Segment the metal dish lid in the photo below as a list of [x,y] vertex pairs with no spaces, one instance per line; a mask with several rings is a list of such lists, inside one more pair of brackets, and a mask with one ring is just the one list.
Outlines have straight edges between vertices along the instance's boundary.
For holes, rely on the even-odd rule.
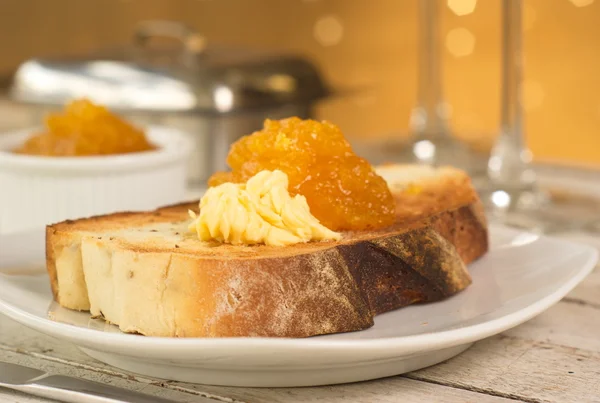
[[[13,99],[22,102],[49,105],[63,105],[71,99],[86,97],[110,108],[120,110],[180,112],[193,111],[224,113],[246,109],[274,106],[293,103],[308,103],[328,95],[328,91],[319,73],[313,64],[298,56],[277,54],[239,48],[208,46],[205,38],[197,32],[177,22],[163,21],[145,21],[136,26],[133,46],[78,59],[31,59],[20,65],[13,78],[10,93]],[[147,43],[159,37],[176,39],[180,45],[153,49]]]

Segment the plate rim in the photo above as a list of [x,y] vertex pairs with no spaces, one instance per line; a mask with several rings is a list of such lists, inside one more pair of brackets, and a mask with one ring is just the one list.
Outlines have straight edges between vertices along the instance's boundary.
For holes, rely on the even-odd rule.
[[[316,352],[340,353],[352,349],[353,353],[372,353],[384,350],[387,354],[399,354],[442,349],[481,340],[519,325],[538,315],[559,301],[592,272],[598,262],[599,252],[595,247],[582,243],[541,235],[539,239],[559,241],[564,244],[580,249],[574,257],[585,260],[574,274],[545,296],[528,305],[501,317],[464,327],[405,336],[395,336],[367,339],[334,340],[323,338],[279,338],[257,337],[217,338],[170,338],[109,333],[57,322],[27,312],[5,301],[0,294],[0,312],[21,324],[43,333],[88,349],[114,353],[124,350],[131,357],[172,357],[184,355],[189,359],[194,359],[195,355],[189,355],[191,350],[202,351],[213,349],[226,349],[232,354],[238,354],[240,349],[247,353],[249,349],[267,349],[271,352],[275,351]],[[527,232],[499,226],[519,235]],[[148,356],[149,350],[154,353]]]

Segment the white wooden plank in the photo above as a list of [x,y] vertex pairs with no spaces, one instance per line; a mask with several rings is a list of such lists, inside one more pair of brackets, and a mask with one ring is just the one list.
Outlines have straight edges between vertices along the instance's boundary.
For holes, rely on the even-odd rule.
[[[490,339],[480,342],[459,357],[437,366],[408,375],[414,379],[438,382],[447,385],[490,393],[498,393],[504,396],[516,396],[524,400],[557,402],[568,401],[600,401],[600,383],[598,379],[600,372],[600,316],[597,308],[588,305],[562,302],[552,307],[544,313],[522,325]],[[593,398],[587,399],[588,392]]]
[[474,402],[491,403],[514,403],[522,400],[505,398],[466,390],[413,380],[402,377],[394,377],[373,381],[324,387],[273,389],[260,389],[218,388],[227,390],[227,395],[256,403],[276,403],[295,402],[300,403],[317,401],[331,403],[361,402],[368,403],[395,403],[399,402],[414,403],[427,403],[431,402],[456,403]]
[[568,347],[562,347],[549,344],[500,335],[478,343],[464,353],[442,364],[406,375],[412,379],[437,382],[444,385],[520,399],[531,402],[600,402],[600,353]]
[[597,308],[585,305],[562,302],[555,305],[542,314],[519,326],[504,333],[506,335],[528,340],[561,346],[571,347],[579,349],[600,352],[600,313]]

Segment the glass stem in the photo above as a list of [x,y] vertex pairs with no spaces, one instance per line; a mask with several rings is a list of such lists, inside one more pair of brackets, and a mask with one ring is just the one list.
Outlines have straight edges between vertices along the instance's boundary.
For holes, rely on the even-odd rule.
[[418,65],[419,69],[418,76],[418,98],[417,107],[413,112],[411,123],[412,129],[415,135],[423,137],[436,137],[446,135],[448,130],[447,120],[444,111],[441,70],[441,39],[439,31],[440,23],[439,0],[419,0],[419,32]]
[[502,0],[502,22],[503,26],[502,47],[502,81],[500,134],[492,151],[488,166],[488,173],[492,183],[507,190],[531,190],[535,181],[535,176],[529,165],[532,156],[525,144],[523,111],[521,99],[522,74],[523,68],[522,29],[522,0]]
[[523,113],[521,101],[522,65],[521,0],[504,0],[503,7],[504,30],[502,47],[503,61],[504,65],[502,69],[502,103],[501,128],[502,132],[510,136],[517,147],[521,148],[523,145]]

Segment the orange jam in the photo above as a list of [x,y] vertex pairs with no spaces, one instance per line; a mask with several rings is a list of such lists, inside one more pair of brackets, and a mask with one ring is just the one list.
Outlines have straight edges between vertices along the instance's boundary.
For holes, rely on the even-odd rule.
[[243,183],[262,170],[270,170],[279,169],[288,175],[290,193],[305,195],[312,214],[331,230],[362,230],[384,227],[392,224],[395,219],[395,206],[393,198],[385,181],[375,173],[373,168],[366,160],[355,155],[338,127],[328,122],[320,122],[293,117],[278,121],[266,120],[263,129],[241,139],[232,145],[227,160],[232,172],[218,172],[209,179],[209,186],[215,186],[225,182]]
[[146,151],[156,148],[147,140],[143,131],[137,128],[110,112],[104,107],[94,104],[87,100],[83,99],[70,102],[62,113],[50,114],[46,119],[46,129],[41,133],[30,137],[22,146],[15,150],[15,153],[50,156],[84,156],[118,154]]

